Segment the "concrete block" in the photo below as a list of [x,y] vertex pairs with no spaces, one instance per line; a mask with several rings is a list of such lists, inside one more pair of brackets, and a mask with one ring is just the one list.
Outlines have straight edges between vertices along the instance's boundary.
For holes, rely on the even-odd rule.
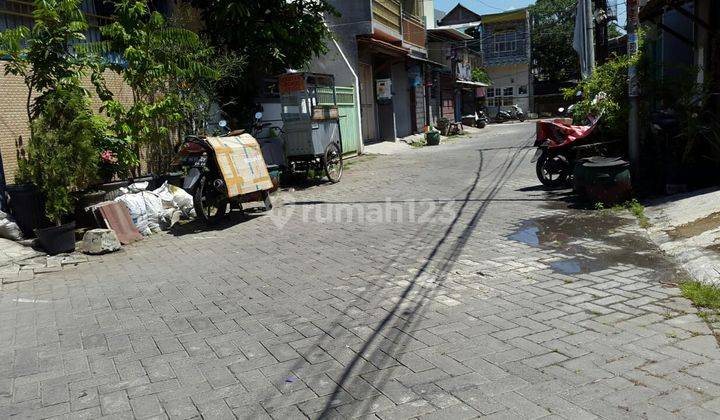
[[88,254],[102,254],[116,251],[120,249],[121,245],[114,231],[109,229],[94,229],[86,232],[83,238],[82,251]]

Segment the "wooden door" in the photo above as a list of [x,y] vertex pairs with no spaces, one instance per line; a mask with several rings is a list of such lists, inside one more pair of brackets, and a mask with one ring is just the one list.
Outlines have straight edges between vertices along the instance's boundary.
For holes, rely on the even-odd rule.
[[372,67],[371,65],[360,63],[360,97],[363,141],[373,141],[378,138],[375,111],[374,83]]

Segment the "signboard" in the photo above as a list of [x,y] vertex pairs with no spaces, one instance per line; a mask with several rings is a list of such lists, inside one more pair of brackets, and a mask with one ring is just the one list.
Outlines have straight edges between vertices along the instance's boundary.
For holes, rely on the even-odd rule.
[[378,100],[383,100],[392,99],[392,79],[376,79],[376,94]]
[[305,80],[303,74],[288,74],[280,76],[279,81],[279,90],[281,94],[301,92],[305,92]]

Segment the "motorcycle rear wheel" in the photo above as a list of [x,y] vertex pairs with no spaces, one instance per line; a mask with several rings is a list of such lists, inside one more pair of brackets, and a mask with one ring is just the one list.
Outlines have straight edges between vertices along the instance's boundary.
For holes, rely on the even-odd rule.
[[536,174],[540,182],[547,187],[556,188],[565,184],[569,176],[569,167],[565,158],[561,155],[544,152],[537,161],[536,168]]
[[218,191],[214,191],[214,187],[211,185],[211,181],[204,175],[199,181],[198,185],[193,195],[193,202],[196,213],[197,219],[208,225],[212,225],[216,224],[224,218],[229,213],[229,200],[224,194]]

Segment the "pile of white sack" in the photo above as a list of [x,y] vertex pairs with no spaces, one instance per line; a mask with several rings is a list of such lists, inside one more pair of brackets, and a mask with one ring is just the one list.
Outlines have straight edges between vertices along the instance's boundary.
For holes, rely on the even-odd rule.
[[12,217],[4,212],[0,211],[0,238],[8,239],[15,241],[20,241],[24,239],[22,232]]
[[165,183],[159,188],[148,192],[148,182],[133,183],[126,188],[121,188],[123,194],[114,201],[124,203],[129,210],[132,221],[142,235],[146,236],[160,231],[170,229],[180,218],[195,218],[192,196],[181,188]]

